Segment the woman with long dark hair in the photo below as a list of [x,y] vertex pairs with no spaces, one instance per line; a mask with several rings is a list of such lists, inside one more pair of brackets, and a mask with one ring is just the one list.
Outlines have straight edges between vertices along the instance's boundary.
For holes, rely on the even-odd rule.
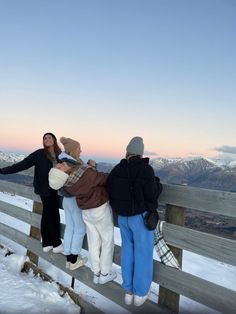
[[43,148],[37,150],[33,152],[23,160],[10,166],[0,169],[0,174],[10,174],[19,172],[27,169],[33,166],[35,167],[33,184],[35,193],[39,195],[42,201],[43,209],[41,223],[41,231],[43,251],[48,253],[51,249],[55,253],[59,253],[63,251],[63,247],[60,235],[60,224],[59,203],[58,192],[49,187],[48,174],[51,168],[58,163],[58,156],[61,152],[61,150],[57,143],[56,136],[52,133],[48,132],[43,135]]

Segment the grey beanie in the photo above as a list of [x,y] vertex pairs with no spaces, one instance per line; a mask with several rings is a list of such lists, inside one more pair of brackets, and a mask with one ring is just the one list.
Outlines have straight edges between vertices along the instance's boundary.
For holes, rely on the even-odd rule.
[[127,153],[134,155],[138,155],[142,156],[144,153],[144,146],[143,139],[141,137],[135,136],[137,137],[133,137],[130,141],[129,144],[128,144],[126,149]]

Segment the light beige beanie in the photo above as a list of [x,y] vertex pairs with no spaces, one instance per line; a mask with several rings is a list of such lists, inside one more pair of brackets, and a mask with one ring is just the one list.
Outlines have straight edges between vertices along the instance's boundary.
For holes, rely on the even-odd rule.
[[70,154],[73,151],[77,148],[80,147],[80,143],[79,142],[72,139],[70,138],[62,137],[61,136],[60,141],[63,145],[66,153]]

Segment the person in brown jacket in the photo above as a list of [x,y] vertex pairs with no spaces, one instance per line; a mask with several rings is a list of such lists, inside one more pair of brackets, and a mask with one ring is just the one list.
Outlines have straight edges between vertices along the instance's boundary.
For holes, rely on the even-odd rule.
[[56,167],[51,169],[49,173],[49,183],[50,187],[57,190],[63,187],[71,195],[75,196],[78,205],[82,212],[83,219],[86,225],[87,238],[88,242],[88,247],[91,265],[92,270],[94,274],[93,278],[93,282],[103,284],[116,278],[117,274],[112,270],[112,266],[114,247],[114,229],[112,211],[108,201],[108,194],[105,186],[107,180],[108,174],[96,171],[95,162],[91,161],[89,165],[82,164],[74,166],[71,166],[65,162],[60,163]]

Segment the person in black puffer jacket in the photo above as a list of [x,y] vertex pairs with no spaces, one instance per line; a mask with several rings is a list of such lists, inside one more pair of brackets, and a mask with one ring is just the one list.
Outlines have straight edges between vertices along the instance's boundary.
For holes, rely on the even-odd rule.
[[19,172],[27,169],[33,166],[35,167],[33,184],[35,193],[39,195],[42,201],[43,209],[41,223],[41,230],[43,251],[46,252],[53,250],[54,253],[58,253],[63,251],[63,247],[60,235],[60,224],[59,203],[58,192],[49,187],[48,174],[51,168],[58,163],[58,156],[61,152],[61,150],[57,143],[56,135],[48,132],[43,135],[43,144],[44,148],[36,150],[23,160],[10,166],[0,169],[0,174],[10,174]]
[[146,301],[151,285],[153,274],[153,260],[154,232],[147,229],[144,224],[144,216],[147,211],[152,211],[157,210],[158,204],[158,197],[160,193],[157,185],[153,168],[149,164],[149,158],[142,158],[144,151],[143,139],[140,137],[133,137],[126,148],[126,158],[121,160],[119,164],[112,169],[108,177],[107,186],[111,206],[114,212],[118,214],[118,224],[120,228],[122,244],[121,263],[122,276],[123,280],[122,286],[125,291],[125,303],[140,306]]

